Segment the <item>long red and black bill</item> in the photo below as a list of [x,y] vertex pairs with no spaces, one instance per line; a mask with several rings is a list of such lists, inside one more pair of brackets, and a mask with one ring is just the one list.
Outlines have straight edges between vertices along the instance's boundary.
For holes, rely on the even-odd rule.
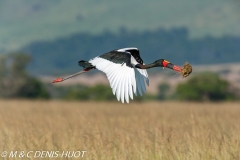
[[178,66],[173,64],[166,60],[162,60],[164,61],[161,63],[163,63],[163,67],[165,67],[169,68],[178,72],[181,72],[182,70],[182,68]]

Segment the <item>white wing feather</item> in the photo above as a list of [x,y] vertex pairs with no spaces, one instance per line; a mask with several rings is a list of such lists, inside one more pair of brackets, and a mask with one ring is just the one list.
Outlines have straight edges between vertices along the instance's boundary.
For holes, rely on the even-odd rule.
[[[139,71],[135,68],[135,73],[136,81],[137,89],[138,93],[142,96],[141,82],[141,79]],[[137,96],[137,92],[135,92],[136,97]]]
[[122,75],[122,70],[120,70],[118,76],[118,83],[116,84],[117,86],[116,95],[119,102],[121,95],[121,85],[122,83],[121,82],[123,78]]
[[139,74],[139,80],[141,85],[140,85],[143,92],[146,92],[146,89],[144,81],[145,81],[144,74],[143,70],[141,69],[137,69],[136,73],[137,71]]
[[136,96],[138,91],[141,96],[143,94],[141,93],[146,91],[145,82],[148,86],[148,78],[147,71],[144,69],[140,69],[132,68],[128,66],[126,66],[126,63],[121,64],[117,64],[105,59],[100,57],[96,57],[96,58],[90,60],[89,62],[99,70],[104,72],[106,75],[108,79],[114,95],[116,95],[117,99],[122,101],[123,104],[125,100],[128,104],[129,102],[129,95],[132,100],[133,98],[133,94],[134,92]]

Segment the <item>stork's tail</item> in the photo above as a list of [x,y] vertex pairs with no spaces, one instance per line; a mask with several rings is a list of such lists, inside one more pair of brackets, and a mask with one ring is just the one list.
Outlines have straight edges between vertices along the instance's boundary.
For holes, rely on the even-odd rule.
[[78,65],[84,68],[85,69],[95,69],[95,66],[94,66],[90,63],[89,62],[84,60],[80,60],[78,63]]

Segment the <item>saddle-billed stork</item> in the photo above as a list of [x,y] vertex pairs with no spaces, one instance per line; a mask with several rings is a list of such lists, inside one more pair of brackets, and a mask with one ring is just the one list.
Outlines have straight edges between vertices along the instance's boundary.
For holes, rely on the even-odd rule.
[[174,70],[180,73],[182,69],[180,67],[173,64],[164,59],[160,59],[152,63],[145,65],[143,61],[140,56],[138,48],[130,47],[132,48],[124,48],[111,51],[96,57],[88,61],[82,60],[78,62],[79,66],[83,66],[84,70],[66,77],[64,78],[58,78],[53,81],[53,83],[60,82],[76,76],[82,73],[87,72],[93,69],[97,69],[105,73],[110,83],[112,90],[113,94],[117,96],[118,102],[121,98],[122,103],[124,103],[124,98],[127,103],[129,103],[129,95],[132,100],[133,98],[133,93],[137,96],[137,90],[142,97],[142,92],[146,92],[145,84],[149,85],[149,81],[148,76],[146,69],[157,67],[166,67]]

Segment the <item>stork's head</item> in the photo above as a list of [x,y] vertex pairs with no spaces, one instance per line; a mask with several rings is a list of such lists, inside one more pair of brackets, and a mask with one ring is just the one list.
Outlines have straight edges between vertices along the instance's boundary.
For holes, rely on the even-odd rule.
[[181,70],[181,67],[175,65],[164,59],[160,59],[154,62],[157,66],[165,68],[166,67],[174,70],[178,72],[181,72],[182,68]]

